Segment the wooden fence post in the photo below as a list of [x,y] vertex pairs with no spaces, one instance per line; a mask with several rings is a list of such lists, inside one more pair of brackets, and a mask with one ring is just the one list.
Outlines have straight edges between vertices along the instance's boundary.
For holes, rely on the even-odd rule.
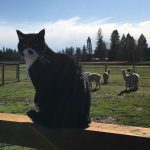
[[107,72],[107,64],[105,64],[105,72]]
[[16,79],[18,83],[20,80],[20,75],[19,64],[16,64]]
[[5,81],[4,76],[5,66],[6,65],[2,64],[2,85],[4,85],[4,79]]
[[133,64],[133,72],[135,72],[135,64]]

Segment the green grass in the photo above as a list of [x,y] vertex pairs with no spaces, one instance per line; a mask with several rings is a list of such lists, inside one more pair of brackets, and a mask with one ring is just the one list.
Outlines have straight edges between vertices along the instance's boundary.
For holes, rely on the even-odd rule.
[[[3,82],[8,83],[16,82],[16,70],[15,72],[16,68],[16,65],[5,65],[4,69],[5,71],[5,80],[4,78],[5,81]],[[26,76],[25,65],[20,65],[20,80],[22,80],[26,79]],[[2,82],[2,67],[0,64],[0,86]]]
[[11,146],[7,144],[0,144],[0,150],[34,150],[32,148],[28,148],[19,146]]
[[[109,118],[113,118],[113,121],[118,124],[131,125],[135,126],[150,127],[150,91],[149,93],[150,85],[150,68],[149,66],[145,66],[135,67],[135,71],[139,74],[140,74],[140,88],[138,91],[134,92],[126,93],[123,79],[121,75],[121,71],[124,67],[124,69],[130,68],[133,66],[109,66],[108,69],[111,69],[111,74],[108,85],[101,85],[101,89],[95,92],[92,92],[91,118],[92,116],[93,120],[95,120],[99,122],[105,122],[109,121]],[[102,74],[104,71],[104,67],[92,66],[84,66],[83,69],[84,71],[95,72]]]
[[[149,93],[150,85],[150,67],[148,66],[144,67],[140,66],[135,68],[137,73],[139,73],[141,77],[140,82],[140,89],[137,91],[128,93],[124,92],[125,87],[123,79],[121,75],[121,69],[130,67],[132,66],[109,66],[109,69],[111,69],[111,74],[110,79],[108,85],[101,85],[100,90],[93,92],[91,92],[92,100],[91,110],[90,115],[91,113],[92,120],[99,122],[114,123],[120,124],[137,126],[146,127],[150,127],[150,91]],[[14,68],[8,67],[7,69],[6,78],[5,78],[7,82],[4,86],[0,86],[0,113],[8,113],[25,114],[33,105],[33,101],[35,92],[30,80],[22,80],[26,78],[24,66],[21,66],[21,82],[11,82],[11,76],[14,80],[15,75]],[[102,74],[104,71],[104,67],[94,66],[86,66],[82,66],[84,71],[95,72]],[[0,150],[20,150],[24,147],[19,147],[0,144]],[[24,148],[24,150],[32,150],[28,148]]]
[[0,87],[1,88],[0,93],[0,112],[3,113],[18,113],[25,114],[27,110],[31,108],[31,105],[33,105],[33,101],[34,95],[35,92],[33,87],[30,81],[21,81],[23,82],[19,82],[8,84],[5,85]]
[[[26,81],[19,82],[7,84],[3,86],[0,86],[0,113],[9,113],[22,114],[26,114],[27,111],[33,107],[33,101],[35,92],[33,87],[31,83],[31,82],[26,80]],[[14,146],[6,144],[0,144],[0,150],[35,150],[31,148],[29,148],[18,146]]]
[[120,90],[121,88],[123,92],[122,86],[118,86],[115,90],[112,86],[107,87],[107,85],[103,85],[102,87],[101,85],[101,90],[96,92],[92,93],[92,101],[91,112],[91,116],[94,117],[100,116],[102,119],[106,119],[110,117],[114,118],[116,123],[120,124],[129,125],[146,127],[150,127],[150,98],[149,89],[147,88],[140,89],[139,91],[130,93],[123,93],[122,95],[118,95],[120,94]]

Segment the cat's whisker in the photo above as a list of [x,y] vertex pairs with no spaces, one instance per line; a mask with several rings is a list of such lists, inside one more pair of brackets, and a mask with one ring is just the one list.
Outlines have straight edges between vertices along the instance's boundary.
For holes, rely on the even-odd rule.
[[43,63],[45,64],[45,60],[40,56],[39,55],[39,60]]
[[39,57],[41,61],[41,62],[45,63],[49,63],[50,62],[47,58],[49,57],[45,58],[47,57],[43,55],[39,55]]
[[43,63],[45,63],[40,57],[39,60]]
[[46,61],[48,64],[50,62],[45,56],[41,55],[40,57]]
[[44,53],[41,52],[40,56],[42,56],[49,61],[50,57],[49,59],[47,52],[46,54],[46,50]]

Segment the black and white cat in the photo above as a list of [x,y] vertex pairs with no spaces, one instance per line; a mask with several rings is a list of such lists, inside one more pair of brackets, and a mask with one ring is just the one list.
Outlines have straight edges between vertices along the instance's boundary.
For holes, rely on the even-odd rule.
[[25,34],[17,30],[17,34],[19,39],[18,48],[19,51],[25,59],[28,71],[31,79],[36,91],[34,101],[38,109],[39,110],[30,110],[27,114],[34,122],[50,128],[85,128],[89,126],[90,120],[89,112],[90,110],[90,92],[87,84],[84,79],[81,68],[73,59],[64,54],[60,54],[56,53],[49,48],[45,42],[44,35],[45,37],[45,31],[43,28],[39,33],[35,34]]

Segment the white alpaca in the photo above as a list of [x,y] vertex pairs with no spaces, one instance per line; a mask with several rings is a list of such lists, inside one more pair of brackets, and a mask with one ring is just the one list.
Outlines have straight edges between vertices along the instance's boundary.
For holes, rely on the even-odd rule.
[[126,83],[126,90],[129,90],[127,89],[132,90],[137,90],[139,87],[139,80],[140,76],[138,74],[130,72],[129,74],[126,74],[126,70],[124,69],[123,68],[122,72],[124,79]]
[[[92,89],[92,82],[95,82],[96,84],[95,89],[98,89],[100,88],[100,85],[101,75],[97,73],[93,73],[85,72],[85,73],[87,77],[90,88]],[[97,88],[97,87],[98,87],[99,88]]]
[[126,75],[126,70],[124,69],[122,69],[122,74],[125,82],[126,90],[130,90],[131,88],[131,78],[127,73]]
[[140,76],[136,73],[132,73],[128,76],[131,76],[132,80],[131,78],[131,89],[135,90],[139,88],[139,80]]
[[107,84],[108,82],[108,80],[110,76],[110,70],[108,70],[108,71],[103,73],[103,76],[104,84]]

